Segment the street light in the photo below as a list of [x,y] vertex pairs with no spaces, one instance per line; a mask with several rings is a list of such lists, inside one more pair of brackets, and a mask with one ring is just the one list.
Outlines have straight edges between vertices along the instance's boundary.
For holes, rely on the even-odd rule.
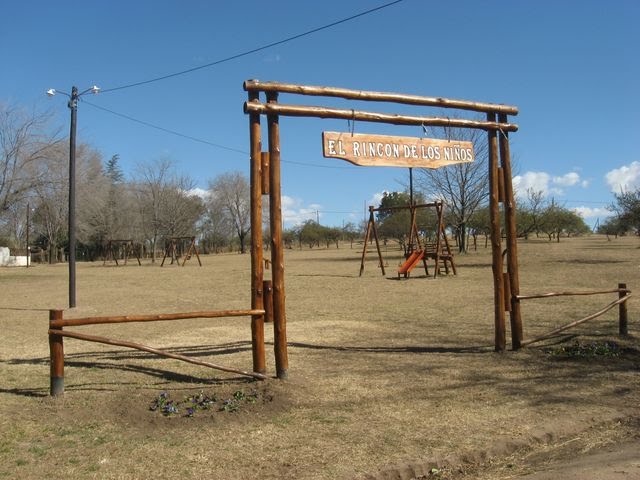
[[69,189],[68,228],[69,250],[69,308],[76,307],[76,244],[75,191],[75,173],[76,135],[77,104],[79,98],[86,93],[90,93],[97,94],[101,89],[95,85],[79,93],[77,87],[73,86],[70,94],[53,89],[46,90],[47,95],[51,97],[59,93],[64,95],[69,98],[68,106],[71,111],[70,134],[69,163]]

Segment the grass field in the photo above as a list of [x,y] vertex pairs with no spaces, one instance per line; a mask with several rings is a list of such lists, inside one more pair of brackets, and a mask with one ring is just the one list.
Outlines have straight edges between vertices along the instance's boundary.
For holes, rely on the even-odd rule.
[[[428,474],[428,478],[453,478],[460,475],[455,469],[512,453],[515,448],[534,448],[546,440],[571,437],[598,430],[597,443],[624,438],[626,425],[640,416],[640,309],[634,297],[628,302],[630,337],[618,338],[617,308],[562,335],[517,352],[493,353],[493,293],[490,248],[455,257],[459,275],[431,279],[417,269],[410,280],[394,279],[400,252],[386,250],[387,278],[382,276],[371,254],[362,277],[358,278],[360,246],[342,245],[340,249],[287,250],[285,259],[290,380],[255,382],[229,374],[122,348],[65,338],[65,395],[61,398],[49,398],[48,309],[64,308],[67,300],[67,265],[0,269],[0,408],[0,478],[88,478],[111,479],[176,478],[251,479],[258,478],[341,479],[398,474],[397,478],[412,478],[411,471],[426,474],[433,460],[448,459],[450,467]],[[77,308],[64,312],[67,317],[249,308],[250,256],[226,254],[204,256],[202,269],[193,260],[185,266],[78,264]],[[608,239],[594,236],[551,243],[538,238],[520,243],[521,293],[614,288],[624,281],[633,292],[640,283],[640,241],[636,238]],[[137,342],[240,369],[251,369],[250,326],[246,317],[77,327],[77,331]],[[525,339],[590,314],[615,299],[612,295],[530,300],[522,305]],[[187,416],[186,404],[180,404],[178,414],[165,416],[148,408],[163,392],[179,403],[200,394],[216,402]],[[267,369],[273,377],[272,331],[267,324]],[[585,347],[594,343],[606,354],[598,355]]]

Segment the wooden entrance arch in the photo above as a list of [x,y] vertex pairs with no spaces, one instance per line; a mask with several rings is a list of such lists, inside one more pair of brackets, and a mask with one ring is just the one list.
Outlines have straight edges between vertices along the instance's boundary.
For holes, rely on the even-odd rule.
[[[341,119],[353,121],[422,126],[445,126],[486,130],[488,136],[491,230],[494,291],[495,351],[505,351],[506,344],[505,311],[510,311],[512,349],[520,349],[522,342],[522,323],[518,298],[519,286],[514,199],[508,133],[517,131],[517,125],[508,122],[508,115],[517,115],[518,109],[513,106],[393,93],[351,90],[340,88],[313,86],[246,80],[243,86],[248,93],[248,100],[244,105],[244,112],[249,115],[251,174],[251,261],[252,265],[251,284],[252,309],[263,310],[263,284],[264,270],[262,224],[262,194],[269,194],[269,219],[271,231],[271,256],[272,270],[274,335],[276,370],[277,378],[286,378],[288,373],[284,270],[284,249],[282,238],[281,188],[280,165],[281,159],[279,117],[285,116]],[[448,108],[485,113],[486,121],[468,119],[395,114],[348,109],[278,103],[280,93],[297,95],[340,98],[349,100],[385,102],[426,107]],[[264,315],[252,316],[252,338],[256,341],[264,337]],[[268,150],[262,153],[261,115],[266,115]],[[506,241],[504,258],[501,234],[500,202],[504,205]],[[260,94],[265,94],[265,101],[261,101]]]

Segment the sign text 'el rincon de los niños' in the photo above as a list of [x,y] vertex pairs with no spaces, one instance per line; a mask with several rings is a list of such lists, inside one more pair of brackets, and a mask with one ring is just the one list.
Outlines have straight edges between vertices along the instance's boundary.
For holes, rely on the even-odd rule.
[[336,132],[323,132],[323,156],[329,158],[340,158],[360,166],[384,166],[437,168],[452,164],[470,162],[474,161],[473,142],[412,137],[344,133]]

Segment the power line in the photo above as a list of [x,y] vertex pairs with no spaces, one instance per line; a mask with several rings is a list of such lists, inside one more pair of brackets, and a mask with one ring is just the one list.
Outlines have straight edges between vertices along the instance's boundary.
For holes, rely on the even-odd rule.
[[352,214],[356,215],[361,213],[362,212],[354,211],[339,211],[319,210],[315,210],[319,213],[326,214]]
[[229,147],[188,135],[143,121],[130,116],[94,104],[85,100],[83,102],[95,108],[128,120],[133,122],[177,136],[197,142],[209,145],[214,147],[223,149],[246,155],[249,155],[249,152],[231,147]]
[[[103,111],[128,120],[160,131],[196,142],[244,155],[248,156],[251,154],[247,151],[223,145],[182,133],[153,124],[97,105],[83,99],[84,103],[99,110]],[[337,169],[354,169],[357,167],[351,167],[324,165],[293,161],[281,159],[281,162],[296,165],[307,167]]]
[[281,162],[300,166],[320,168],[339,169],[355,170],[357,167],[334,166],[329,165],[313,164],[309,163],[286,160],[281,159]]
[[342,19],[307,31],[296,35],[249,50],[209,63],[181,71],[143,81],[123,85],[116,87],[103,89],[100,93],[104,93],[131,88],[156,82],[186,74],[234,60],[276,46],[325,30],[386,8],[402,2],[404,0],[395,0],[393,1],[373,8]]
[[564,199],[565,202],[576,203],[595,204],[607,205],[611,202],[596,201],[580,200],[578,200]]

